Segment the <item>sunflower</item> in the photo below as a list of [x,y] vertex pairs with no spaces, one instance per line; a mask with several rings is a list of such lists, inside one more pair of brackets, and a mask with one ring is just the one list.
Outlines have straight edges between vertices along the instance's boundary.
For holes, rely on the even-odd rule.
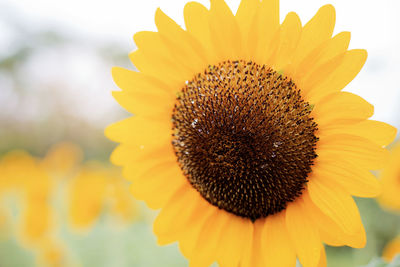
[[178,241],[181,252],[189,261],[190,266],[208,266],[214,262],[226,267],[295,266],[297,257],[304,267],[322,266],[326,264],[323,243],[335,246],[346,245],[357,248],[365,246],[366,237],[357,207],[351,195],[362,197],[375,197],[380,191],[380,184],[368,170],[381,169],[389,154],[383,147],[393,140],[396,131],[391,125],[367,119],[373,114],[373,106],[357,95],[341,91],[359,72],[366,60],[366,50],[347,50],[351,34],[343,32],[332,37],[335,20],[335,10],[331,5],[323,6],[304,27],[296,13],[289,13],[280,25],[279,0],[242,0],[235,16],[223,0],[211,0],[210,10],[193,1],[184,7],[185,29],[180,27],[160,10],[156,10],[155,19],[158,32],[136,32],[134,39],[138,49],[129,56],[139,72],[116,67],[112,71],[113,78],[122,91],[112,92],[115,99],[134,116],[111,125],[105,131],[107,138],[120,143],[111,156],[111,162],[124,167],[123,175],[132,182],[131,190],[135,197],[145,201],[150,208],[161,210],[153,226],[160,245]]
[[82,161],[83,157],[83,152],[81,148],[77,145],[73,143],[67,142],[62,142],[54,145],[49,149],[44,157],[40,162],[41,166],[45,169],[48,174],[55,180],[67,177],[73,173]]
[[16,150],[8,153],[2,158],[0,163],[1,175],[0,179],[2,194],[8,196],[11,192],[11,196],[15,196],[17,201],[17,205],[20,210],[18,217],[19,222],[18,239],[24,246],[29,247],[35,246],[38,242],[52,230],[53,226],[53,213],[49,204],[50,197],[53,186],[51,179],[40,166],[38,160],[24,151]]
[[396,143],[394,147],[391,149],[391,153],[390,158],[387,165],[383,170],[380,176],[381,181],[382,185],[382,193],[378,200],[381,205],[385,208],[398,212],[400,212],[400,198],[399,194],[400,190],[400,143]]
[[131,222],[137,215],[135,203],[129,193],[128,187],[122,178],[119,169],[113,168],[106,168],[100,162],[90,161],[83,165],[76,177],[72,178],[67,187],[68,189],[68,214],[70,225],[77,230],[89,230],[100,217],[105,207],[109,207],[109,213],[115,217],[119,217],[125,222]]

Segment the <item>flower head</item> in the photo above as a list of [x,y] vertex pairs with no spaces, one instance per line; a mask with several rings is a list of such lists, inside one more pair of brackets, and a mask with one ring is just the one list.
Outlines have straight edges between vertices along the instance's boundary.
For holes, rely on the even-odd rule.
[[357,95],[340,91],[358,74],[368,56],[365,50],[347,50],[351,34],[344,32],[332,37],[335,20],[335,10],[331,5],[323,6],[304,27],[295,13],[289,13],[280,25],[278,0],[242,0],[235,16],[223,0],[211,0],[210,10],[195,2],[188,3],[184,8],[185,30],[158,9],[155,18],[158,32],[138,32],[134,37],[138,49],[129,56],[139,72],[115,67],[112,72],[115,81],[122,91],[112,93],[117,101],[135,116],[113,124],[106,129],[106,136],[120,144],[110,157],[113,163],[124,167],[123,175],[131,181],[134,196],[145,201],[150,208],[162,209],[153,226],[160,245],[178,241],[181,251],[189,260],[191,266],[208,266],[216,260],[221,266],[295,266],[297,257],[304,267],[322,266],[326,263],[323,244],[362,247],[365,243],[365,234],[358,210],[351,196],[374,197],[380,192],[380,185],[368,170],[381,168],[389,153],[382,147],[393,141],[396,131],[391,125],[367,119],[373,114],[373,106]]

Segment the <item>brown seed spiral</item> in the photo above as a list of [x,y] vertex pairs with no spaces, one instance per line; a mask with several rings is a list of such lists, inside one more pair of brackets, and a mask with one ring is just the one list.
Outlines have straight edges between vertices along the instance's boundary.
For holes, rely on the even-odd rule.
[[312,107],[301,98],[300,92],[291,80],[266,66],[239,60],[241,61],[226,61],[214,66],[210,66],[202,73],[197,74],[178,94],[172,116],[173,139],[172,143],[179,165],[190,183],[209,203],[234,214],[254,220],[276,213],[286,208],[288,203],[300,196],[307,182],[307,178],[316,155],[315,148],[318,139],[315,134],[317,125],[310,116]]

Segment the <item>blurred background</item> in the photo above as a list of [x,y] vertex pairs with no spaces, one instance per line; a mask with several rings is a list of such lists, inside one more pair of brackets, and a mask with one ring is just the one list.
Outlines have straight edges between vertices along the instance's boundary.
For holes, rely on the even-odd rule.
[[[125,181],[119,176],[118,171],[109,165],[108,158],[115,145],[104,137],[103,130],[108,124],[129,116],[111,97],[111,90],[118,90],[111,78],[111,67],[117,65],[133,69],[127,54],[135,48],[132,37],[135,32],[143,30],[156,30],[154,23],[154,12],[158,6],[182,26],[185,0],[112,1],[50,0],[0,0],[0,135],[0,180],[17,174],[23,177],[32,173],[48,182],[41,184],[26,185],[25,178],[16,178],[11,182],[0,182],[0,196],[3,203],[0,209],[0,267],[27,266],[90,266],[103,267],[144,266],[188,266],[176,245],[158,247],[152,232],[152,221],[156,213],[148,210],[143,204],[130,198]],[[351,48],[364,48],[368,50],[369,58],[363,70],[346,89],[361,96],[375,106],[375,119],[400,127],[400,85],[399,81],[400,63],[400,17],[397,13],[400,9],[400,0],[383,0],[379,2],[370,0],[311,0],[305,1],[281,0],[281,21],[289,11],[297,11],[304,25],[322,5],[329,3],[335,6],[337,13],[337,24],[335,32],[352,31]],[[383,210],[374,200],[357,199],[368,237],[368,245],[363,249],[327,248],[328,266],[362,266],[381,255],[385,245],[400,233],[400,215]],[[52,217],[52,226],[42,226],[43,236],[35,238],[35,225],[41,225],[37,217]],[[20,184],[25,184],[24,189],[35,201],[11,192]],[[226,0],[233,10],[237,10],[240,0]],[[102,199],[81,192],[88,190],[101,193]],[[90,218],[84,218],[85,208],[92,212]],[[80,207],[89,199],[92,206]],[[209,8],[208,0],[198,0],[203,4]],[[69,158],[67,166],[62,158]],[[93,183],[101,185],[93,189]],[[83,176],[86,182],[79,182]],[[41,208],[44,202],[47,210]],[[120,203],[130,203],[127,207]]]

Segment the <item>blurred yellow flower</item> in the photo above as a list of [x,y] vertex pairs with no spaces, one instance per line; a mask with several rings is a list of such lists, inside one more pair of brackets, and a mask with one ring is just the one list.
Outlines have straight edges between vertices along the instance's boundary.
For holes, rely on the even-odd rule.
[[80,147],[75,144],[67,142],[63,142],[55,145],[50,148],[45,156],[41,162],[41,165],[50,173],[56,177],[69,175],[68,174],[75,168],[80,164],[83,158],[83,153]]
[[111,171],[112,179],[109,186],[110,187],[109,194],[110,210],[115,216],[120,217],[122,221],[129,222],[136,218],[138,215],[138,208],[129,190],[129,186],[126,181],[121,179],[122,177],[119,169],[117,170]]
[[31,174],[37,175],[37,163],[35,159],[26,152],[21,150],[16,150],[8,153],[2,158],[0,163],[1,167],[2,174],[0,177],[0,181],[1,185],[0,190],[5,193],[12,191],[20,193],[21,192],[26,192],[27,188],[26,181],[30,180]]
[[137,213],[135,201],[129,192],[129,188],[126,181],[122,177],[118,168],[106,166],[100,162],[88,162],[82,166],[82,150],[77,146],[70,143],[61,143],[52,147],[43,159],[36,158],[21,150],[11,151],[0,159],[0,237],[8,237],[13,220],[5,201],[9,196],[16,201],[17,211],[16,217],[17,225],[17,237],[23,247],[34,252],[36,256],[38,266],[68,266],[72,264],[68,259],[66,247],[56,237],[59,230],[59,223],[64,220],[65,214],[61,213],[67,210],[72,225],[76,228],[89,228],[99,218],[103,211],[107,211],[112,217],[117,217],[124,222],[130,222],[136,218]]
[[100,165],[95,167],[91,166],[83,167],[78,175],[73,179],[71,181],[69,188],[69,196],[68,200],[69,204],[69,217],[72,225],[78,228],[86,228],[91,226],[100,215],[103,207],[107,188],[107,180],[108,176],[101,170],[99,170]]
[[20,222],[21,226],[20,232],[21,236],[21,241],[23,241],[24,245],[29,246],[37,244],[40,240],[50,232],[52,224],[53,219],[52,217],[54,214],[47,200],[43,202],[39,201],[27,204],[22,213]]
[[24,151],[12,151],[3,157],[1,164],[2,175],[0,179],[2,184],[3,194],[12,193],[17,196],[20,208],[19,235],[20,240],[27,246],[37,243],[42,237],[48,233],[51,227],[53,214],[49,205],[51,191],[53,186],[50,178],[46,173],[39,165],[37,160]]
[[382,185],[382,194],[379,199],[379,201],[382,206],[395,211],[400,212],[400,142],[397,142],[391,150],[391,155],[386,167],[383,170],[380,176],[381,181]]
[[65,252],[66,248],[58,242],[54,240],[55,239],[50,237],[42,240],[36,249],[36,259],[38,266],[49,267],[60,267],[64,266],[67,267],[66,260]]
[[380,184],[368,170],[382,168],[389,154],[383,147],[394,139],[396,131],[391,125],[367,119],[373,114],[373,106],[357,95],[341,91],[358,73],[366,61],[367,53],[362,49],[348,50],[351,33],[343,32],[332,37],[335,21],[335,9],[330,5],[323,6],[313,18],[303,27],[297,14],[291,11],[280,25],[279,0],[242,0],[235,16],[223,0],[211,0],[210,10],[195,2],[188,3],[184,10],[186,31],[158,9],[155,16],[158,32],[140,32],[133,36],[138,49],[129,56],[139,72],[132,71],[117,67],[112,70],[113,78],[122,91],[112,92],[115,99],[134,116],[109,126],[105,132],[109,139],[121,143],[110,156],[113,163],[124,167],[123,175],[132,182],[132,191],[135,197],[144,201],[153,209],[162,209],[153,226],[160,245],[178,241],[181,251],[189,260],[191,266],[208,266],[216,261],[222,266],[295,266],[297,257],[304,267],[326,266],[323,243],[335,246],[347,245],[358,248],[365,246],[366,237],[357,207],[351,196],[374,197],[380,193]]
[[394,259],[396,255],[400,254],[400,237],[397,237],[388,244],[385,247],[383,251],[382,256],[386,261],[390,262]]
[[82,167],[78,175],[70,181],[68,192],[68,205],[69,220],[72,226],[78,229],[86,229],[91,227],[101,215],[102,211],[108,208],[113,213],[119,216],[125,221],[130,221],[134,218],[136,207],[132,197],[130,197],[127,187],[120,175],[120,171],[113,168],[107,168],[103,166],[98,162],[90,162]]

